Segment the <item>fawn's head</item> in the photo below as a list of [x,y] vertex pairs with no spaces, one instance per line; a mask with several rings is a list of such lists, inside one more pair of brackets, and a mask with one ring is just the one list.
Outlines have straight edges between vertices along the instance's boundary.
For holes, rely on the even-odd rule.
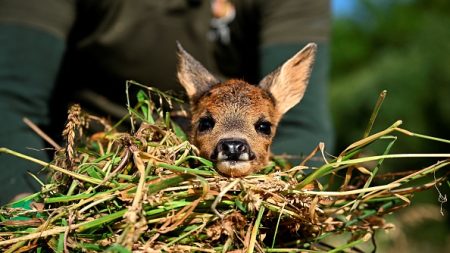
[[190,136],[192,143],[198,147],[202,156],[215,162],[217,169],[223,174],[234,177],[241,177],[257,171],[269,163],[270,146],[278,124],[283,114],[299,102],[302,98],[306,89],[315,55],[317,45],[310,43],[276,70],[267,76],[257,85],[252,85],[242,80],[233,79],[223,82],[217,79],[179,45],[178,46],[179,62],[178,67],[178,77],[180,82],[185,89],[189,98],[191,107],[191,132]]

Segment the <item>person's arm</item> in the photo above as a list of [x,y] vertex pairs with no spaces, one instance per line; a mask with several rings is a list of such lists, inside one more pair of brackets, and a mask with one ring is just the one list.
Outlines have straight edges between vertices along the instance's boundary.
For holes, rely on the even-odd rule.
[[[44,160],[48,160],[44,150],[46,146],[39,136],[34,133],[22,122],[22,118],[26,117],[36,124],[41,126],[49,123],[49,110],[48,105],[60,64],[64,53],[66,37],[74,19],[74,2],[57,0],[5,0],[0,2],[0,118],[3,122],[0,126],[0,146],[5,147]],[[0,204],[4,204],[20,193],[38,191],[37,184],[27,172],[37,173],[41,167],[30,162],[4,154],[0,154],[0,168],[1,172],[0,181]]]
[[330,8],[328,0],[310,1],[293,0],[278,1],[261,1],[260,9],[261,25],[260,38],[261,42],[259,54],[260,64],[260,79],[272,71],[310,42],[314,42],[319,46],[311,78],[305,95],[301,102],[287,113],[282,120],[271,150],[276,154],[307,155],[321,142],[325,143],[327,152],[333,153],[334,144],[333,131],[328,105],[328,76],[329,54],[328,37],[330,22]]

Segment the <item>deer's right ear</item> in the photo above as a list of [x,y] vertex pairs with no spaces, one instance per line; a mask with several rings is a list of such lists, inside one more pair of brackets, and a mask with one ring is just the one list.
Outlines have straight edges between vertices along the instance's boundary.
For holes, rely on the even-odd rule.
[[212,74],[188,53],[185,51],[179,42],[177,42],[178,54],[179,59],[177,75],[180,82],[183,87],[184,87],[191,102],[195,101],[199,98],[213,86],[220,82]]

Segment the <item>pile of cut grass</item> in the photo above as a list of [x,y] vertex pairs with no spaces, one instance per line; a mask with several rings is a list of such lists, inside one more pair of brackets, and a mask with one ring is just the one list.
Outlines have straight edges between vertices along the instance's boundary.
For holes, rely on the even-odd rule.
[[[198,156],[198,150],[188,142],[184,133],[171,121],[169,114],[152,102],[156,100],[171,107],[173,98],[154,89],[131,83],[147,90],[138,92],[136,107],[128,107],[131,124],[131,132],[118,132],[117,128],[125,119],[112,127],[106,121],[85,113],[76,105],[71,108],[64,133],[67,143],[66,147],[56,152],[54,162],[47,163],[4,148],[0,151],[41,164],[53,174],[48,184],[42,183],[42,190],[17,202],[3,207],[0,211],[0,249],[5,252],[234,252],[336,252],[347,249],[358,250],[356,245],[371,240],[375,231],[392,228],[383,218],[387,214],[409,205],[414,192],[438,186],[447,180],[448,173],[440,169],[450,164],[450,154],[389,154],[398,137],[410,136],[450,143],[450,141],[416,134],[400,128],[400,121],[382,131],[369,135],[370,127],[363,139],[352,144],[337,157],[328,159],[320,168],[308,168],[305,163],[292,167],[288,166],[280,159],[276,159],[259,173],[241,178],[229,178],[219,175],[211,162]],[[430,166],[414,172],[384,175],[389,179],[374,184],[374,180],[386,178],[378,173],[385,159],[420,158],[441,158]],[[372,144],[388,141],[383,155],[362,156],[364,150]],[[332,246],[323,241],[328,237],[344,233],[351,233],[351,239],[343,245]],[[103,127],[103,131],[91,133],[92,124]],[[321,144],[316,151],[323,152]]]

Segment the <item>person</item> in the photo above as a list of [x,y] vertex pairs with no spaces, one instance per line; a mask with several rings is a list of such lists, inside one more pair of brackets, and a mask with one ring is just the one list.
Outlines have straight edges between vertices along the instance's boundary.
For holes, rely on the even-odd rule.
[[[106,98],[120,105],[125,105],[125,81],[131,79],[165,90],[182,91],[176,79],[176,41],[180,41],[184,48],[209,70],[225,78],[236,77],[257,84],[259,79],[273,70],[309,42],[317,42],[319,50],[310,83],[303,101],[285,116],[278,131],[272,150],[276,153],[285,153],[297,155],[310,153],[319,142],[325,142],[331,151],[333,144],[332,130],[327,101],[327,82],[330,15],[329,1],[286,0],[282,1],[270,0],[174,0],[166,1],[144,0],[129,1],[113,0],[0,0],[0,100],[0,111],[3,122],[0,126],[0,145],[46,161],[45,142],[22,122],[22,117],[27,117],[54,137],[59,135],[63,126],[68,103],[78,102],[83,106],[96,106],[99,99]],[[25,172],[36,173],[42,168],[25,160],[0,154],[0,189],[3,193],[0,200],[4,204],[19,193],[39,190],[34,179]]]

